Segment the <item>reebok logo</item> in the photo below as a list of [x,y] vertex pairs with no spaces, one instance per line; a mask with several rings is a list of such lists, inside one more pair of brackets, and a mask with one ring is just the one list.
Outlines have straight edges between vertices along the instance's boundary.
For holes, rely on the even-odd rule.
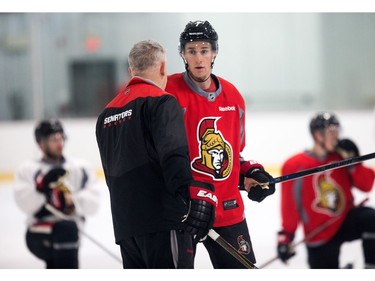
[[219,111],[236,111],[236,110],[235,106],[229,106],[223,107],[219,106]]

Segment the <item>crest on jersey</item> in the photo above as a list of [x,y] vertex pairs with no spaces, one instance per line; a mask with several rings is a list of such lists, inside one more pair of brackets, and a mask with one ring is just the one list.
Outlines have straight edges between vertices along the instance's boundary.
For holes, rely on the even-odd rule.
[[314,188],[317,195],[315,201],[311,204],[314,210],[320,213],[324,213],[330,215],[338,215],[343,211],[344,207],[344,195],[340,187],[330,175],[330,172],[326,173],[323,173],[315,175],[313,181]]
[[216,124],[220,117],[208,117],[201,120],[197,129],[197,135],[199,146],[199,151],[200,155],[192,161],[192,169],[197,172],[208,175],[217,180],[222,180],[228,177],[231,173],[233,157],[232,149],[229,143],[224,138],[218,129]]
[[249,254],[251,249],[249,242],[246,241],[243,237],[243,235],[239,235],[237,238],[237,242],[239,247],[238,250],[239,253],[244,254]]

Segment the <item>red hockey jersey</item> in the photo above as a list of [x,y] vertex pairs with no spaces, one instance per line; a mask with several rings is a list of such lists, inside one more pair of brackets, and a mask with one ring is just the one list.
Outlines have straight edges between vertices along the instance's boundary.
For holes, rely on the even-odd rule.
[[[315,229],[329,220],[334,221],[328,227],[317,234],[307,241],[307,245],[318,245],[326,242],[334,236],[343,222],[347,213],[354,206],[352,188],[356,187],[363,192],[367,192],[371,190],[374,182],[374,171],[360,164],[349,167],[345,167],[314,174],[306,177],[295,180],[282,183],[281,190],[281,209],[282,229],[290,233],[295,233],[299,224],[303,224],[304,234],[306,237]],[[282,165],[282,175],[289,174],[327,164],[343,160],[339,154],[335,153],[331,153],[324,159],[319,159],[307,152],[302,152],[291,157]]]
[[215,187],[218,203],[214,227],[226,226],[241,222],[244,218],[244,204],[238,187],[240,171],[240,154],[245,146],[245,104],[243,98],[237,89],[229,82],[219,77],[211,76],[216,84],[216,92],[205,92],[188,79],[186,72],[169,76],[166,91],[174,95],[185,112],[184,117],[189,145],[190,160],[194,179],[212,183]]

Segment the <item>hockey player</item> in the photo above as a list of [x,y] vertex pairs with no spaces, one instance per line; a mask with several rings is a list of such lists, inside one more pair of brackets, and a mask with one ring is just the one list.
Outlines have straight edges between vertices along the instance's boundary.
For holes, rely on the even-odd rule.
[[[275,192],[274,184],[267,185],[272,178],[270,174],[266,172],[263,166],[255,161],[245,161],[240,154],[245,146],[245,115],[246,111],[244,99],[234,85],[212,73],[214,62],[218,53],[218,35],[214,29],[208,21],[196,21],[188,23],[180,36],[179,52],[184,62],[186,71],[169,76],[166,90],[175,96],[184,110],[184,119],[188,137],[191,166],[194,179],[212,183],[215,187],[218,202],[214,230],[254,264],[256,261],[244,212],[244,204],[240,192],[239,185],[248,192],[248,197],[252,200],[259,202]],[[203,243],[207,250],[214,268],[245,268],[242,264],[211,239],[206,239]]]
[[[16,202],[20,209],[28,215],[27,222],[26,244],[31,253],[41,260],[45,261],[47,269],[60,269],[64,268],[75,269],[79,268],[78,252],[79,248],[79,227],[83,227],[85,216],[94,214],[97,210],[99,205],[99,196],[94,173],[84,161],[66,157],[63,153],[66,137],[61,122],[57,120],[42,120],[35,128],[35,139],[43,155],[41,159],[25,161],[16,171],[14,189]],[[70,219],[61,219],[66,215]]]
[[[296,254],[292,244],[295,233],[299,224],[303,225],[304,234],[307,239],[306,243],[309,268],[339,268],[339,255],[341,246],[344,242],[361,239],[366,268],[375,268],[375,210],[365,206],[354,206],[354,200],[351,188],[355,187],[364,192],[368,192],[372,190],[374,182],[374,171],[360,163],[354,165],[319,173],[302,178],[282,183],[281,190],[281,210],[282,230],[278,232],[278,243],[277,250],[278,256],[284,263]],[[340,124],[336,116],[328,112],[319,112],[311,119],[310,129],[314,144],[312,148],[297,154],[286,160],[282,167],[282,174],[284,175],[353,157],[359,156],[359,150],[355,143],[348,139],[339,139]]]
[[164,90],[167,80],[165,49],[157,41],[145,40],[134,45],[129,54],[129,70],[131,78],[127,85],[106,107],[97,119],[96,136],[107,185],[109,189],[115,237],[115,242],[120,245],[124,268],[194,268],[193,243],[205,238],[208,232],[212,227],[215,215],[216,201],[213,185],[194,181],[190,172],[188,149],[182,110],[175,98]]

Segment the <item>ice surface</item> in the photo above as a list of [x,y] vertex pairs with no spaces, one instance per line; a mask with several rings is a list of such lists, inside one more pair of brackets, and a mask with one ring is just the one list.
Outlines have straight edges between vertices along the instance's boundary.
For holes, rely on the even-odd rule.
[[[44,263],[33,256],[25,246],[25,216],[17,207],[15,203],[11,183],[1,183],[0,188],[0,204],[1,208],[0,217],[1,232],[0,237],[0,269],[44,269]],[[83,236],[80,253],[80,267],[84,269],[121,269],[121,263],[100,247],[104,247],[113,254],[120,258],[119,247],[115,244],[110,210],[108,191],[103,180],[101,187],[101,207],[96,215],[88,217],[85,230],[100,246]],[[257,266],[260,266],[276,256],[276,233],[280,228],[279,207],[279,194],[277,190],[274,195],[259,203],[250,201],[243,192],[244,201],[246,205],[246,215],[254,249],[257,257]],[[344,244],[341,256],[341,264],[353,263],[355,268],[363,268],[363,261],[360,242],[356,241]],[[289,263],[285,265],[277,260],[266,267],[268,269],[307,269],[306,254],[303,243],[297,249],[297,255],[291,259]],[[208,255],[203,245],[199,244],[197,250],[196,269],[212,269]],[[368,205],[374,206],[375,199],[372,192]],[[299,230],[296,236],[296,241],[303,239]],[[357,194],[358,201],[363,198],[364,194]]]

